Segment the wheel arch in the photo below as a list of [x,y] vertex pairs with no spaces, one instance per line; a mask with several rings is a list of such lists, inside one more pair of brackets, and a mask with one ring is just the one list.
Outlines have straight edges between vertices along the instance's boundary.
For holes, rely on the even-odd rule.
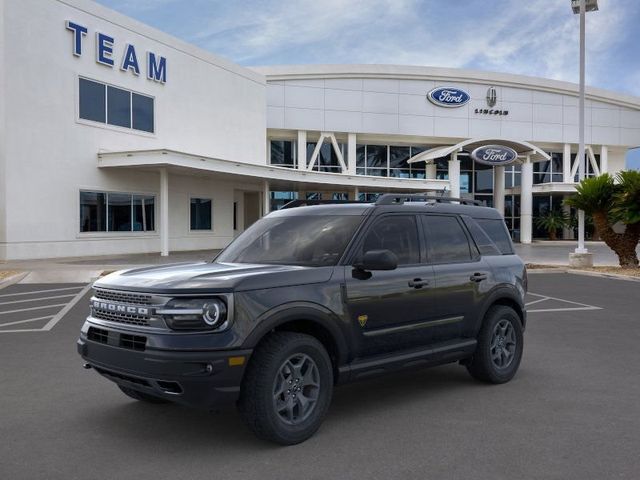
[[488,311],[492,307],[496,305],[502,305],[512,308],[517,314],[520,319],[523,330],[526,328],[526,309],[524,304],[517,293],[509,288],[500,288],[491,294],[485,303],[484,307],[479,315],[475,333],[477,334]]

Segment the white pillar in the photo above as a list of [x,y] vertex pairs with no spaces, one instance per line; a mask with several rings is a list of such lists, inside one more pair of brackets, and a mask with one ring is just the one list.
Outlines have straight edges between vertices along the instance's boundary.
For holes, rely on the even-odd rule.
[[460,162],[457,157],[457,152],[452,154],[451,160],[449,160],[448,165],[448,172],[450,187],[450,196],[456,198],[460,198]]
[[521,198],[520,203],[521,207],[520,236],[521,243],[528,244],[532,242],[532,207],[533,203],[532,198],[533,176],[533,164],[528,156],[522,165],[521,182]]
[[352,201],[358,201],[359,192],[359,188],[357,186],[352,189],[353,190],[348,191],[348,199]]
[[262,200],[263,208],[263,215],[267,215],[270,211],[270,203],[271,197],[270,193],[269,182],[266,180],[264,180],[263,185],[263,202]]
[[563,161],[563,183],[573,183],[573,177],[571,173],[572,172],[571,153],[571,144],[566,143],[564,144]]
[[161,256],[168,256],[169,252],[169,204],[168,193],[169,189],[168,184],[168,173],[166,168],[160,168],[160,226],[161,248]]
[[[571,240],[574,236],[574,232],[572,227],[570,226],[565,226],[563,229],[563,239],[567,240]],[[562,206],[562,210],[564,214],[568,217],[570,216],[571,212],[571,207],[563,202]],[[569,197],[565,195],[562,200],[564,200],[568,198]]]
[[426,179],[436,179],[437,175],[437,164],[434,162],[430,163],[426,163]]
[[494,179],[493,196],[493,200],[494,208],[498,210],[498,212],[504,217],[505,199],[505,166],[494,166]]
[[357,151],[357,138],[355,133],[348,133],[347,158],[347,173],[351,175],[356,175]]
[[307,132],[299,130],[298,132],[297,149],[297,160],[298,164],[297,166],[299,170],[307,170],[307,164],[306,153],[307,149],[306,145],[307,141]]
[[600,172],[601,174],[608,173],[608,148],[605,144],[601,146],[600,159]]

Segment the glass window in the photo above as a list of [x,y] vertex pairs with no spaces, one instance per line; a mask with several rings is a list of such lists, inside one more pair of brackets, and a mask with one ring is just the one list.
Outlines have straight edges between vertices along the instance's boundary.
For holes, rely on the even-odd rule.
[[132,197],[130,194],[112,193],[108,193],[108,231],[132,231]]
[[190,230],[212,230],[212,199],[195,198],[191,198],[190,205]]
[[155,197],[151,196],[137,195],[133,195],[133,225],[132,227],[133,231],[155,231]]
[[397,256],[399,265],[419,263],[419,242],[415,216],[393,215],[376,220],[374,225],[367,232],[362,245],[360,255],[372,250],[386,249],[391,251]]
[[154,133],[154,99],[148,96],[132,93],[132,122],[133,120],[132,128],[138,130]]
[[107,124],[129,128],[131,127],[131,92],[117,88],[116,87],[108,86],[107,93]]
[[389,173],[391,177],[407,178],[411,178],[411,170],[410,166],[407,162],[410,157],[411,151],[410,147],[390,146],[389,151]]
[[387,145],[367,145],[367,150],[366,167],[371,168],[387,168]]
[[298,193],[289,191],[271,191],[271,206],[270,210],[275,211],[281,209],[283,206],[292,201],[298,199]]
[[101,192],[80,192],[80,232],[89,232],[106,231],[106,194]]
[[270,143],[270,155],[271,153],[270,161],[272,165],[274,165],[291,168],[295,168],[297,163],[296,160],[296,154],[295,149],[296,143],[291,141],[272,140]]
[[504,254],[513,254],[513,247],[504,221],[499,219],[475,219],[478,224],[487,234],[503,255]]
[[296,265],[317,267],[336,265],[362,219],[359,215],[328,216],[324,215],[295,215],[269,216],[259,220],[246,230],[235,240],[216,258],[216,262]]
[[462,218],[473,238],[479,250],[482,255],[500,255],[501,252],[488,235],[473,218],[464,216]]
[[106,97],[105,86],[106,85],[81,78],[79,80],[79,117],[83,119],[105,123],[106,121]]
[[462,227],[456,217],[448,216],[422,215],[421,217],[427,240],[428,259],[430,263],[465,262],[471,260],[471,252],[468,239]]

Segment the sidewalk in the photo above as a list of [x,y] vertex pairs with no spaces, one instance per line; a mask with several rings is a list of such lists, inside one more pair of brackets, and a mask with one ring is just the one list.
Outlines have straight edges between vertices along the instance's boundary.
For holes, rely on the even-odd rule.
[[[574,251],[577,245],[577,241],[535,241],[531,244],[515,244],[515,248],[518,255],[527,263],[531,263],[547,265],[568,265],[569,253]],[[599,266],[616,266],[619,264],[618,259],[614,252],[603,242],[595,242],[589,241],[584,243],[589,252],[594,254],[594,265]],[[638,250],[640,256],[640,246]]]

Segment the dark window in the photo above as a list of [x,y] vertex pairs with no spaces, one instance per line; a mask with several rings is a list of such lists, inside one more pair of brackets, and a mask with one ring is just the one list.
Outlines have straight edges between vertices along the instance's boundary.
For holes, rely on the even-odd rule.
[[115,87],[109,86],[107,90],[107,123],[113,125],[127,128],[131,128],[131,93],[128,91],[120,89]]
[[295,142],[278,140],[272,140],[270,143],[270,153],[271,155],[270,160],[271,164],[284,167],[292,168],[296,168]]
[[280,191],[271,191],[271,197],[270,210],[275,211],[281,209],[285,205],[290,202],[298,198],[298,192]]
[[132,227],[133,231],[155,231],[155,198],[151,196],[133,195],[133,211],[134,219]]
[[483,230],[473,218],[469,217],[463,216],[463,220],[482,255],[500,255],[501,253],[499,249],[489,237],[487,233]]
[[110,193],[108,196],[108,231],[132,231],[132,197],[130,194]]
[[419,263],[419,244],[418,235],[415,218],[414,216],[394,216],[386,216],[376,221],[372,228],[367,232],[363,242],[361,254],[371,250],[375,250],[384,249],[392,251],[398,258],[398,265]]
[[105,85],[81,78],[80,77],[79,88],[79,118],[104,123],[106,122],[106,98]]
[[190,226],[191,230],[211,230],[212,226],[212,199],[191,198],[190,207]]
[[148,96],[132,93],[132,113],[133,129],[154,133],[154,99]]
[[233,229],[236,230],[237,230],[238,224],[237,220],[238,212],[238,202],[234,202],[233,205]]
[[487,234],[503,255],[504,254],[513,254],[513,247],[504,221],[500,219],[475,219],[478,224]]
[[448,216],[422,215],[422,220],[426,235],[429,261],[432,263],[463,262],[471,260],[471,253],[468,239],[464,231],[457,218]]
[[80,192],[80,232],[87,232],[106,231],[106,194],[99,192]]

